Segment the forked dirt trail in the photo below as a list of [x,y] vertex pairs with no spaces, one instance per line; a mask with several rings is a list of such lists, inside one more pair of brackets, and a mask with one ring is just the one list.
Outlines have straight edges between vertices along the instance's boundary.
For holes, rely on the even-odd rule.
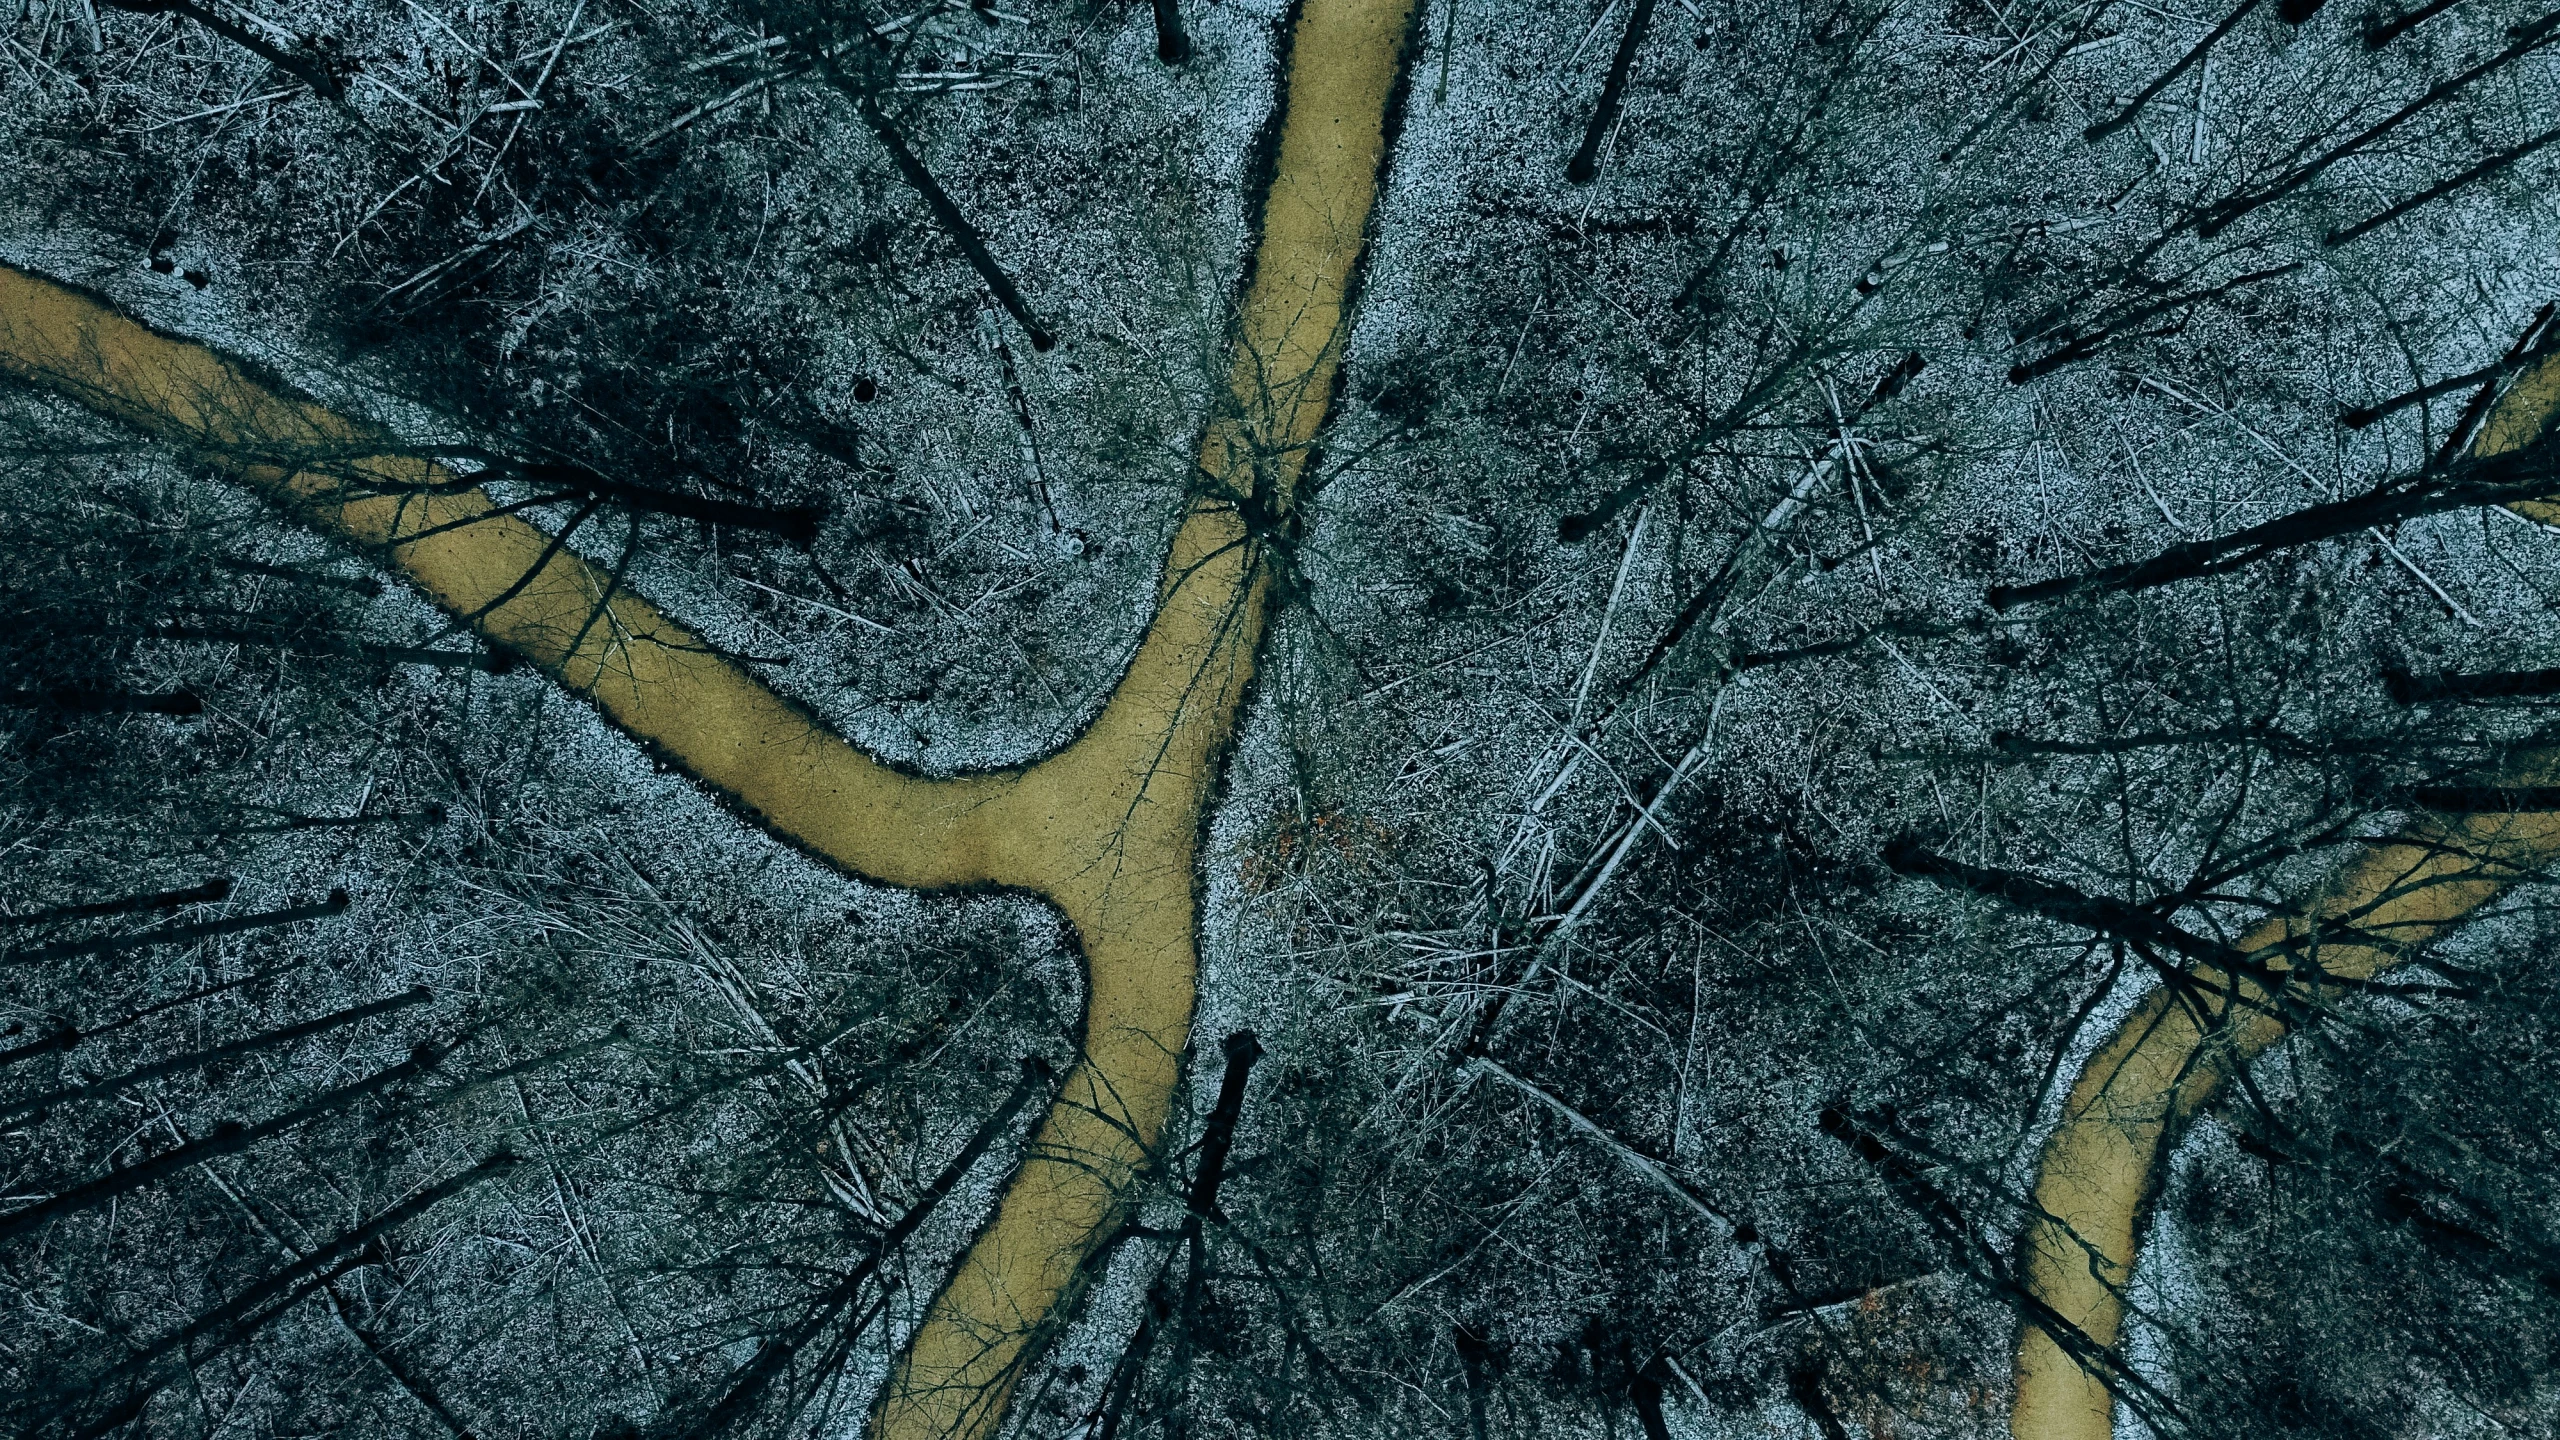
[[901,887],[1011,886],[1048,897],[1076,928],[1089,970],[1082,1050],[1001,1201],[898,1362],[872,1418],[881,1440],[985,1436],[1001,1421],[1018,1375],[1065,1318],[1087,1261],[1117,1226],[1166,1125],[1193,1013],[1197,964],[1196,850],[1265,626],[1270,557],[1248,516],[1279,517],[1291,504],[1307,448],[1326,418],[1348,326],[1348,302],[1376,194],[1414,0],[1305,0],[1289,46],[1278,157],[1237,333],[1231,391],[1205,425],[1197,493],[1171,543],[1157,610],[1126,673],[1092,726],[1057,754],[1018,770],[934,781],[897,772],[830,732],[656,609],[435,463],[406,456],[381,432],[269,387],[210,349],[155,333],[89,296],[0,266],[0,367],[186,447],[328,530],[374,550],[493,642],[517,652],[774,831],[859,876]]
[[[2152,992],[2095,1052],[2065,1101],[2062,1120],[2043,1151],[2034,1199],[2042,1215],[2021,1246],[2021,1277],[2030,1291],[2088,1340],[2112,1350],[2122,1339],[2125,1287],[2132,1277],[2140,1232],[2171,1141],[2238,1069],[2287,1034],[2280,1007],[2338,998],[2316,981],[2287,983],[2204,968],[2183,998],[2166,987]],[[2305,971],[2307,957],[2325,974],[2352,985],[2391,966],[2560,853],[2560,811],[2436,817],[2354,858],[2295,919],[2272,921],[2242,937],[2236,949],[2270,972]],[[2021,1330],[2012,1425],[2015,1440],[2112,1440],[2114,1404],[2105,1383],[2032,1322]],[[2474,452],[2486,456],[2515,450],[2535,439],[2560,403],[2560,361],[2551,361],[2510,387],[2484,426]],[[2527,757],[2507,780],[2521,786],[2560,781],[2560,756]],[[2527,501],[2514,507],[2545,521],[2560,520],[2560,504]]]

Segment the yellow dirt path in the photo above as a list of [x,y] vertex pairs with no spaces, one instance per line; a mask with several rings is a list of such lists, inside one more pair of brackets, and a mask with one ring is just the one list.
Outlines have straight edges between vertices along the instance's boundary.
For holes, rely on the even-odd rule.
[[[2034,1199],[2042,1215],[2023,1238],[2021,1274],[2027,1288],[2093,1341],[2114,1348],[2122,1337],[2123,1293],[2137,1258],[2139,1228],[2165,1159],[2162,1148],[2236,1070],[2288,1033],[2271,1009],[2273,986],[2208,968],[2194,972],[2202,997],[2182,1001],[2165,988],[2151,993],[2094,1053],[2066,1100],[2062,1120],[2044,1147]],[[2273,971],[2300,969],[2289,956],[2308,955],[2324,973],[2354,983],[2382,971],[2455,924],[2520,876],[2560,855],[2560,812],[2439,817],[2353,859],[2305,908],[2308,916],[2270,922],[2242,938],[2237,948]],[[2015,1440],[2112,1440],[2113,1402],[2106,1387],[2032,1323],[2021,1330],[2011,1428]],[[2546,363],[2511,387],[2483,428],[2475,453],[2502,454],[2534,440],[2560,401],[2560,361]],[[2560,763],[2545,755],[2521,764],[2511,783],[2547,784],[2560,777]],[[2316,983],[2284,986],[2291,1002],[2332,1000]],[[2311,931],[2343,924],[2353,932],[2305,946]],[[2533,502],[2515,507],[2545,520],[2560,506]]]
[[1245,516],[1286,511],[1308,446],[1326,417],[1347,329],[1347,303],[1384,160],[1386,109],[1400,70],[1414,0],[1306,0],[1292,37],[1277,165],[1237,333],[1231,392],[1206,424],[1197,493],[1172,541],[1156,613],[1130,666],[1093,725],[1060,752],[1019,770],[938,780],[905,775],[863,754],[608,577],[435,464],[394,455],[383,433],[281,392],[209,349],[153,332],[94,299],[36,276],[0,267],[0,367],[175,442],[291,506],[313,524],[379,551],[426,592],[783,836],[861,877],[908,888],[1008,885],[1049,897],[1073,924],[1088,962],[1083,1048],[1003,1197],[897,1364],[872,1418],[880,1440],[986,1436],[1002,1419],[1018,1375],[1067,1314],[1088,1260],[1116,1226],[1167,1122],[1195,1002],[1197,845],[1264,629],[1270,568]]

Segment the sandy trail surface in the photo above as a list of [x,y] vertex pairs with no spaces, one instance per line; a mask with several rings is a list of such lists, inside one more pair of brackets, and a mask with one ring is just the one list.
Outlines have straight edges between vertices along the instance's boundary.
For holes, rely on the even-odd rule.
[[[2031,1292],[2087,1341],[2112,1351],[2119,1345],[2140,1233],[2175,1136],[2237,1070],[2288,1034],[2287,1015],[2340,998],[2340,989],[2386,970],[2560,854],[2560,812],[2436,817],[2349,860],[2321,894],[2305,897],[2298,916],[2269,922],[2243,937],[2234,948],[2250,962],[2237,974],[2206,967],[2190,972],[2193,985],[2153,990],[2096,1050],[2066,1099],[2061,1121],[2044,1146],[2035,1193],[2039,1215],[2020,1246],[2020,1277]],[[2011,1426],[2016,1440],[2112,1440],[2114,1401],[2105,1383],[2048,1330],[2031,1323],[2022,1328]],[[2551,361],[2513,384],[2482,428],[2474,453],[2486,456],[2515,450],[2537,438],[2560,401],[2560,361]],[[2544,786],[2560,781],[2560,755],[2522,757],[2507,783]],[[2513,507],[2547,523],[2560,519],[2560,503],[2526,502]]]
[[1057,753],[1020,769],[941,780],[908,775],[865,755],[639,596],[434,461],[406,453],[385,433],[289,394],[212,349],[152,331],[98,300],[35,275],[0,267],[0,367],[176,443],[329,531],[371,550],[490,640],[531,660],[618,725],[781,836],[860,877],[914,889],[1006,886],[1047,896],[1072,922],[1088,964],[1083,1047],[996,1209],[928,1310],[874,1408],[872,1433],[886,1440],[987,1436],[1002,1420],[1018,1376],[1065,1320],[1100,1248],[1119,1225],[1166,1128],[1195,1005],[1199,842],[1266,621],[1271,569],[1265,537],[1291,505],[1305,456],[1330,407],[1412,17],[1412,0],[1306,0],[1289,43],[1277,160],[1236,334],[1231,390],[1206,422],[1194,497],[1171,543],[1157,610],[1126,673],[1089,729]]

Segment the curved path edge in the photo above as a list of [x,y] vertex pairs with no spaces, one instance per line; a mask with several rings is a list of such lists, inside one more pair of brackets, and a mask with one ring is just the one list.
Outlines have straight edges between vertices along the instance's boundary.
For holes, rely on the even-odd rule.
[[[2170,1153],[2183,1129],[2239,1070],[2290,1032],[2289,1019],[2406,959],[2520,879],[2560,856],[2560,812],[2427,817],[2402,838],[2356,854],[2295,916],[2263,923],[2235,945],[2256,973],[2234,974],[2203,966],[2150,993],[2093,1053],[2066,1098],[2060,1120],[2042,1149],[2034,1194],[2035,1215],[2019,1242],[2017,1278],[2056,1323],[2022,1324],[2015,1365],[2013,1440],[2113,1440],[2116,1390],[2140,1393],[2146,1383],[2121,1360],[2126,1293],[2138,1261],[2140,1236]],[[2510,386],[2482,429],[2474,454],[2508,453],[2537,438],[2560,405],[2560,361],[2555,359]],[[2560,776],[2560,755],[2521,757],[2509,783],[2544,786]],[[2560,513],[2550,502],[2526,502],[2512,507],[2544,520]]]
[[156,332],[88,293],[0,265],[0,370],[167,440],[328,532],[370,551],[495,644],[525,656],[608,718],[780,837],[857,877],[918,890],[1002,885],[1046,896],[1065,913],[1084,951],[1088,983],[1081,1052],[987,1223],[929,1306],[874,1405],[870,1431],[882,1440],[978,1440],[1001,1425],[1018,1378],[1065,1323],[1095,1257],[1119,1228],[1169,1120],[1196,998],[1199,844],[1268,616],[1271,529],[1289,511],[1310,446],[1330,413],[1415,13],[1415,0],[1303,0],[1288,41],[1276,159],[1236,332],[1229,391],[1205,424],[1195,494],[1171,544],[1156,611],[1128,669],[1090,727],[1059,751],[1022,769],[938,780],[905,774],[861,752],[635,593],[448,470],[371,427],[291,394],[208,347]]

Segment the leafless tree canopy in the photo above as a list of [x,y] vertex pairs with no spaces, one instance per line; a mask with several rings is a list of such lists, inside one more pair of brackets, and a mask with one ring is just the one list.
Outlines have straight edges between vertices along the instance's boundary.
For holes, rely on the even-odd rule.
[[[2043,1333],[2107,1387],[2117,1433],[2179,1439],[2560,1436],[2560,980],[2542,829],[2560,807],[2560,216],[2560,14],[2509,0],[2222,0],[2204,9],[2119,0],[1429,0],[1414,18],[1334,410],[1289,513],[1248,513],[1273,620],[1202,850],[1201,1000],[1175,1121],[1131,1210],[1012,1395],[1008,1437],[2008,1435],[2021,1333]],[[854,880],[777,841],[400,577],[237,480],[243,466],[346,459],[210,454],[14,379],[0,413],[0,1430],[40,1436],[851,1436],[1077,1052],[1083,992],[1073,927],[1019,894],[913,894]],[[86,289],[368,426],[361,451],[437,461],[884,761],[932,775],[1024,764],[1090,724],[1137,644],[1220,397],[1275,153],[1293,6],[936,0],[915,10],[782,0],[23,0],[0,20],[0,263]],[[2057,1312],[2028,1264],[2042,1159],[2087,1063],[2147,1003],[2198,1027],[2192,1104],[2160,1120],[2115,1334]],[[2390,841],[2432,848],[2416,924],[2337,879]]]

